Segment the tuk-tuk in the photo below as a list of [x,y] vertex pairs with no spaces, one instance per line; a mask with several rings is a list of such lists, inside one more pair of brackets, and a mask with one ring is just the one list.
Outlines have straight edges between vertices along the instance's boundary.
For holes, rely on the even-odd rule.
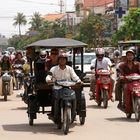
[[130,40],[126,41],[119,41],[118,44],[121,51],[122,53],[123,50],[134,49],[134,50],[136,54],[136,60],[140,62],[140,40]]
[[[35,42],[27,46],[26,49],[28,53],[28,55],[30,59],[30,72],[28,88],[27,93],[28,100],[27,103],[27,111],[29,119],[29,125],[33,125],[34,121],[37,117],[37,113],[41,113],[45,114],[50,113],[50,108],[52,105],[52,85],[48,85],[43,78],[44,78],[48,75],[47,74],[42,68],[43,66],[40,62],[40,64],[35,63],[37,62],[38,52],[42,49],[46,50],[47,49],[57,48],[58,49],[65,49],[71,50],[71,51],[73,55],[73,60],[72,65],[77,75],[82,79],[83,75],[83,49],[87,44],[84,43],[76,40],[63,38],[49,38],[51,39],[42,40]],[[80,124],[84,124],[86,115],[86,106],[85,97],[83,93],[82,94],[83,86],[79,86],[81,87],[75,90],[76,94],[76,108],[77,114],[75,115],[79,115]],[[81,59],[81,70],[77,70],[75,66],[75,55],[76,53],[80,53]]]

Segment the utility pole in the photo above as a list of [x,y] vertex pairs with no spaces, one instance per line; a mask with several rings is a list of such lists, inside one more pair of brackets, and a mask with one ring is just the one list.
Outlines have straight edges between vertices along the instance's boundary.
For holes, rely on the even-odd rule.
[[65,13],[66,8],[65,7],[65,0],[59,0],[60,12],[61,13]]

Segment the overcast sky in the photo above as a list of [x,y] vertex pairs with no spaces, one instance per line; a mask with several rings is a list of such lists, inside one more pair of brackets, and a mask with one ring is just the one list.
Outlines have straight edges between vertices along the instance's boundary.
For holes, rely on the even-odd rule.
[[[45,15],[49,13],[58,13],[60,11],[59,2],[61,0],[0,0],[0,34],[5,35],[7,37],[9,37],[15,34],[18,34],[18,27],[14,27],[13,24],[13,19],[17,14],[17,12],[21,12],[25,15],[26,15],[29,21],[30,16],[33,15],[34,12],[38,12],[42,15]],[[66,3],[66,11],[74,11],[74,1],[76,0],[64,0]],[[29,26],[28,26],[20,28],[22,29],[22,33],[26,33],[25,32]]]

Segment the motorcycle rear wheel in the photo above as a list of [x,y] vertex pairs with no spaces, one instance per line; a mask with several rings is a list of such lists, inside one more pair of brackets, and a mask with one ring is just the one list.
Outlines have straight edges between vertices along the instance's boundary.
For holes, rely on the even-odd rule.
[[71,108],[69,107],[65,107],[64,110],[63,123],[63,131],[65,135],[67,135],[69,131],[69,126],[71,121],[70,120],[71,116],[70,118],[71,114]]
[[85,123],[85,117],[83,117],[79,116],[80,124],[80,125],[84,125]]
[[3,88],[4,101],[7,101],[7,97],[9,92],[9,88],[8,85],[9,87],[8,83],[3,83],[2,87],[3,85],[2,90]]
[[126,113],[126,117],[129,119],[130,117],[131,119],[132,113]]
[[138,123],[140,119],[140,98],[137,98],[137,96],[134,102],[134,106],[135,118]]

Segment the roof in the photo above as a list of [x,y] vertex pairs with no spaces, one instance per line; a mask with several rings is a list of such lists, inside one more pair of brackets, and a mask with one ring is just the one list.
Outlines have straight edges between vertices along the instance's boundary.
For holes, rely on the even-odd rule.
[[44,19],[45,20],[50,21],[54,21],[62,19],[65,15],[66,14],[49,14],[43,17]]
[[80,41],[72,39],[62,38],[49,38],[51,39],[40,40],[28,45],[27,48],[30,47],[38,47],[53,48],[61,48],[72,47],[74,48],[78,47],[76,48],[81,47],[88,45]]
[[86,8],[95,7],[106,6],[107,4],[114,3],[114,0],[84,0],[84,7]]

